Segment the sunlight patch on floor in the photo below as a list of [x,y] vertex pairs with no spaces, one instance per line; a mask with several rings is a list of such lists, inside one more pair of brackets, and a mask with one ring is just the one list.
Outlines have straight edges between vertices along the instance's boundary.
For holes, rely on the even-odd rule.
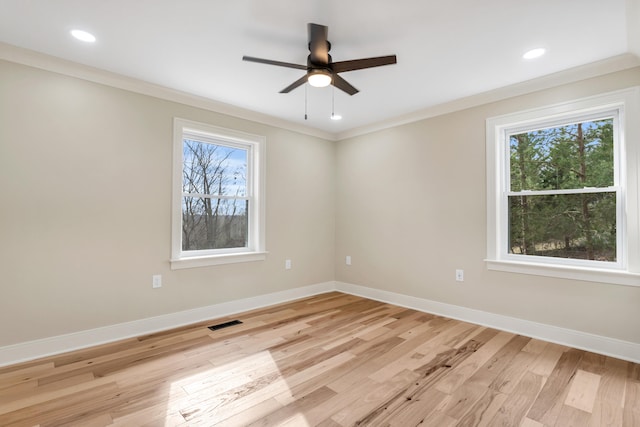
[[[171,383],[170,397],[166,409],[166,425],[173,426],[176,418],[181,418],[189,425],[247,425],[267,417],[285,406],[273,396],[281,396],[288,400],[293,396],[286,380],[269,351],[262,351],[178,380]],[[277,421],[278,425],[309,426],[303,415],[299,413],[283,413]]]

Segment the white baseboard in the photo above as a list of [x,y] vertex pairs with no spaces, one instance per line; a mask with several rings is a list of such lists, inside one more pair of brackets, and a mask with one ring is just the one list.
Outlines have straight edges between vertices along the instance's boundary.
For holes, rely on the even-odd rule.
[[284,291],[237,300],[189,310],[113,325],[11,345],[0,348],[0,366],[4,366],[89,347],[166,330],[203,321],[210,320],[254,309],[328,292],[335,290],[335,282],[325,282]]
[[447,317],[547,341],[597,353],[633,362],[640,363],[640,344],[583,332],[535,322],[458,306],[410,296],[357,285],[340,282],[336,282],[336,290],[346,293]]
[[633,362],[640,363],[640,344],[511,317],[372,288],[341,282],[325,282],[284,291],[242,299],[155,317],[21,343],[0,348],[0,367],[124,339],[144,335],[217,318],[327,292],[337,291],[485,326],[551,342],[569,346]]

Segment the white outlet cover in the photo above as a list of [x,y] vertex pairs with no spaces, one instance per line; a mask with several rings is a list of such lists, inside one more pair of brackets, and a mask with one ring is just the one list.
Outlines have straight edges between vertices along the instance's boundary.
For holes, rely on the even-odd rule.
[[158,288],[162,287],[162,276],[160,275],[153,275],[152,278],[152,287],[154,288]]

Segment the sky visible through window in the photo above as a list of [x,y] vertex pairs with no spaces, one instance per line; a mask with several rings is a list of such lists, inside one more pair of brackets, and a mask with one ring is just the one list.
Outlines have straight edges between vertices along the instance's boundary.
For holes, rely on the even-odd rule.
[[188,193],[234,196],[247,197],[247,161],[248,153],[247,149],[207,143],[185,138],[183,148],[183,192]]

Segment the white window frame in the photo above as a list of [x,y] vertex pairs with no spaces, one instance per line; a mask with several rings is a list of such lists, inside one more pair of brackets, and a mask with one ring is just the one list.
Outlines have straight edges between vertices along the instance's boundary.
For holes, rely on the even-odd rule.
[[[183,119],[174,117],[173,152],[172,232],[171,270],[242,262],[259,261],[266,259],[265,236],[265,154],[266,137]],[[185,137],[208,143],[219,144],[225,146],[247,149],[247,198],[249,207],[247,247],[182,251],[182,198],[186,195],[183,191],[183,142]]]
[[[486,119],[487,215],[487,253],[486,264],[488,269],[518,273],[635,286],[640,286],[640,208],[639,204],[640,174],[640,125],[636,119],[640,113],[640,87],[628,89],[541,108]],[[586,121],[604,116],[614,116],[614,126],[618,126],[617,139],[614,143],[614,160],[617,164],[614,186],[607,190],[617,192],[617,262],[594,261],[509,254],[508,249],[509,144],[508,136],[521,131],[558,125],[562,123]]]

